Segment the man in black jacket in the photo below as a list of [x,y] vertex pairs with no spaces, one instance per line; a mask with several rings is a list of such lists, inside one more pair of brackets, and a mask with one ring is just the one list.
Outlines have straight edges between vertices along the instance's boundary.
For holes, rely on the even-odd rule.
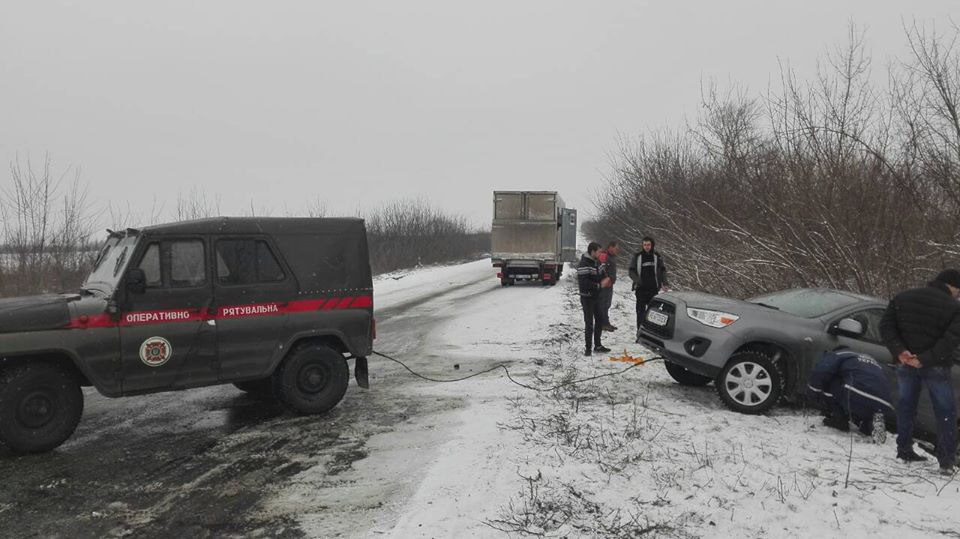
[[577,267],[579,293],[584,314],[585,328],[585,356],[591,356],[593,351],[602,352],[607,352],[611,350],[602,345],[603,317],[600,294],[601,283],[604,278],[602,266],[596,258],[601,248],[599,243],[591,242],[588,247],[587,253],[583,255]]
[[899,396],[897,411],[898,435],[897,439],[898,451],[897,457],[908,462],[926,460],[913,450],[913,425],[922,384],[926,384],[938,427],[937,456],[943,474],[952,474],[956,463],[957,441],[957,418],[954,392],[951,382],[951,367],[957,359],[956,352],[960,342],[960,283],[960,271],[949,269],[941,272],[928,286],[902,292],[892,299],[880,323],[880,330],[884,344],[900,363],[897,368]]
[[655,240],[650,236],[642,238],[642,251],[634,255],[629,266],[629,275],[633,283],[632,287],[636,296],[637,332],[637,342],[640,342],[640,328],[649,305],[653,298],[664,288],[668,286],[663,258],[655,249]]

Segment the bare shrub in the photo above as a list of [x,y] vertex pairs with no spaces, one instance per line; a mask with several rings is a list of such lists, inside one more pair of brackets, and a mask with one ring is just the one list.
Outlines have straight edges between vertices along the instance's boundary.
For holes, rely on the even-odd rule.
[[489,251],[489,233],[472,230],[464,217],[448,214],[422,200],[404,200],[385,205],[366,216],[366,223],[370,250],[371,264],[376,274],[402,268],[468,259]]
[[960,119],[960,55],[954,46],[958,32],[945,36],[914,25],[906,30],[913,56],[890,68],[890,91],[882,91],[870,82],[871,61],[864,51],[864,35],[851,27],[848,44],[827,54],[813,82],[799,81],[788,65],[781,69],[780,89],[756,98],[737,88],[722,92],[713,84],[704,85],[698,121],[680,133],[662,132],[622,144],[606,186],[596,197],[598,219],[584,225],[589,235],[599,238],[618,238],[634,251],[645,234],[655,235],[668,260],[675,284],[740,297],[768,290],[796,286],[825,286],[884,296],[922,281],[960,257]]
[[92,223],[88,209],[86,186],[81,182],[79,169],[68,167],[57,176],[52,170],[50,156],[45,156],[42,166],[35,167],[29,158],[23,163],[18,156],[10,165],[11,184],[0,190],[0,213],[3,247],[0,251],[0,293],[8,295],[59,290],[77,281],[86,271],[94,254],[94,248],[90,243]]

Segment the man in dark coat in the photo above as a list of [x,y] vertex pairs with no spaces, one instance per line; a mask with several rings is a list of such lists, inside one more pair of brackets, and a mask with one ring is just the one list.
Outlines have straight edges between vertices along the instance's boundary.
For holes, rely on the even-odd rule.
[[582,257],[577,267],[579,293],[584,314],[585,328],[585,356],[591,356],[593,351],[602,352],[608,352],[611,350],[602,345],[602,328],[603,322],[600,297],[601,283],[605,277],[602,273],[604,269],[597,259],[602,246],[595,242],[590,242],[587,251]]
[[927,386],[938,428],[937,457],[943,474],[952,474],[956,463],[957,443],[957,416],[954,390],[951,383],[951,368],[957,357],[957,349],[960,344],[960,291],[960,271],[949,269],[943,271],[926,287],[903,291],[892,299],[880,323],[881,336],[885,345],[899,362],[897,373],[900,398],[897,407],[898,439],[898,458],[907,461],[927,460],[913,450],[913,426],[922,384]]
[[629,275],[633,283],[632,287],[636,296],[637,332],[637,339],[639,343],[641,324],[651,301],[662,289],[668,286],[665,266],[663,258],[655,249],[655,240],[649,236],[642,239],[642,250],[634,255],[629,266]]
[[892,424],[894,417],[890,388],[882,367],[873,357],[852,351],[844,346],[825,354],[812,371],[808,385],[808,390],[815,400],[824,406],[827,415],[824,419],[825,425],[844,431],[848,430],[851,419],[863,434],[872,435],[876,443],[882,443],[886,437],[885,425],[888,419]]

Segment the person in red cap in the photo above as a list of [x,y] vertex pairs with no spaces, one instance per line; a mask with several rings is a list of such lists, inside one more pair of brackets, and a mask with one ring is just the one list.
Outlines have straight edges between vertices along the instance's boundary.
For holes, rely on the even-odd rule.
[[880,332],[884,344],[899,363],[897,367],[899,398],[897,409],[897,458],[909,462],[927,460],[913,450],[913,426],[922,384],[927,386],[937,424],[938,434],[936,451],[941,473],[952,476],[956,464],[958,427],[955,396],[951,381],[951,368],[957,357],[957,350],[960,342],[960,271],[947,268],[925,287],[905,291],[898,294],[890,302],[880,323]]

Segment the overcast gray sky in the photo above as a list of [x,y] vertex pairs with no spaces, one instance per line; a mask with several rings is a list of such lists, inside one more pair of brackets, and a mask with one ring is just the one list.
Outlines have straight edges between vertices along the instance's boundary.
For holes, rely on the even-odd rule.
[[[958,0],[879,0],[521,1],[274,1],[133,2],[128,0],[53,2],[5,0],[0,11],[0,162],[7,164],[17,153],[38,160],[48,151],[58,169],[75,164],[97,198],[149,208],[154,197],[171,202],[197,185],[221,199],[223,213],[238,214],[251,203],[279,214],[304,208],[306,199],[321,197],[334,212],[351,213],[391,199],[423,196],[482,225],[489,220],[493,189],[558,189],[570,204],[589,214],[591,190],[601,181],[620,135],[633,136],[655,128],[677,126],[696,112],[701,80],[737,81],[760,93],[778,72],[778,60],[788,60],[802,75],[812,73],[818,54],[845,41],[849,20],[865,27],[875,69],[881,74],[889,56],[904,54],[903,19],[935,23],[944,29],[960,11]],[[0,182],[11,181],[4,165]]]

